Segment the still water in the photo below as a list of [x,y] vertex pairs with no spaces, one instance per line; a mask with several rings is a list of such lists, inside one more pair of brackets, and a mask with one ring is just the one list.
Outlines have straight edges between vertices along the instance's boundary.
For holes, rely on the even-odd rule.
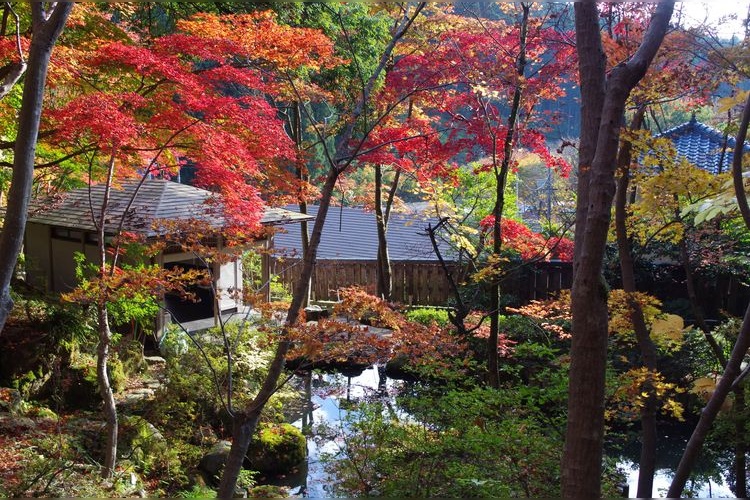
[[[306,395],[305,405],[292,423],[308,435],[308,454],[307,463],[301,466],[299,472],[273,481],[273,484],[288,486],[292,495],[314,498],[330,498],[335,496],[336,479],[326,472],[322,457],[326,455],[334,456],[344,447],[343,436],[346,430],[346,418],[350,413],[350,403],[379,400],[392,401],[405,382],[388,378],[374,365],[357,374],[311,372],[301,378],[301,385]],[[654,481],[654,497],[664,497],[669,486],[678,454],[684,447],[686,435],[670,436],[668,443],[663,441],[659,451],[661,463],[669,467],[658,469]],[[735,498],[727,483],[720,478],[689,482],[687,488],[693,497],[708,498]],[[633,461],[637,454],[637,445],[633,444],[626,450],[618,461],[618,465],[626,475],[630,494],[634,495],[637,490],[638,466]],[[323,426],[335,432],[325,434],[318,432]]]
[[[719,480],[706,479],[705,481],[698,481],[688,482],[686,489],[690,491],[693,497],[700,498],[736,498],[729,487],[721,477]],[[673,476],[674,470],[670,469],[657,469],[654,479],[653,497],[665,497]],[[630,460],[624,458],[619,461],[618,465],[627,475],[627,479],[631,496],[637,491],[638,475],[638,465]]]
[[[302,465],[298,473],[271,481],[272,484],[288,486],[292,495],[305,496],[312,498],[330,498],[336,495],[333,490],[336,480],[326,472],[322,458],[326,454],[335,456],[344,446],[343,439],[346,417],[350,414],[349,403],[382,399],[393,399],[395,393],[404,382],[387,378],[375,365],[353,376],[340,373],[313,372],[302,377],[301,383],[306,396],[306,404],[299,417],[291,423],[304,431],[308,437],[307,442],[308,454],[307,463]],[[323,426],[332,429],[334,437],[317,433]]]

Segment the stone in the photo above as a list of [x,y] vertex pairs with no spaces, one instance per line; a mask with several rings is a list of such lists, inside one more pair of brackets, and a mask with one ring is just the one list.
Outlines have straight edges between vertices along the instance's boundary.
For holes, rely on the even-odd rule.
[[20,392],[16,389],[1,387],[0,390],[0,411],[7,412],[12,412],[17,411],[22,399]]
[[0,430],[7,431],[11,430],[24,431],[28,431],[35,428],[36,424],[34,420],[28,417],[24,417],[5,415],[0,415]]
[[214,484],[218,484],[219,474],[225,465],[228,458],[231,445],[230,441],[222,440],[213,445],[209,452],[201,458],[199,465],[199,470],[203,473],[207,483]]
[[300,430],[289,424],[261,424],[248,449],[247,455],[246,468],[271,475],[287,474],[305,460],[307,450],[306,439]]
[[144,356],[144,360],[147,364],[149,367],[156,366],[160,366],[158,365],[164,366],[166,365],[166,361],[163,357],[159,356]]

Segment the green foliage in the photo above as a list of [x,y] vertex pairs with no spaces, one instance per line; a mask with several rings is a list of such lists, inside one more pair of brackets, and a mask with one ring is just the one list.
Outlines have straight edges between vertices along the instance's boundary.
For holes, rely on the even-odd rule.
[[509,338],[521,344],[527,341],[536,342],[550,342],[550,333],[539,327],[528,317],[516,314],[499,315],[499,330]]
[[9,497],[106,498],[134,496],[142,486],[134,475],[127,471],[118,471],[111,479],[103,480],[98,473],[98,467],[91,459],[76,433],[51,433],[45,434],[36,433],[28,442],[28,446],[22,451],[19,460],[25,463],[19,477],[11,484],[0,486],[0,493]]
[[87,310],[82,311],[78,306],[59,302],[56,298],[30,294],[22,294],[13,293],[13,299],[15,304],[13,313],[13,321],[17,323],[25,323],[37,330],[49,333],[50,341],[68,351],[72,350],[76,347],[91,341],[96,336],[93,328],[92,317]]
[[20,401],[18,408],[18,414],[28,417],[41,418],[45,419],[58,420],[59,416],[51,409],[37,403],[28,401]]
[[355,102],[361,91],[362,84],[374,71],[384,47],[389,38],[392,20],[384,11],[372,12],[369,5],[360,3],[304,3],[291,15],[286,16],[290,24],[320,29],[334,41],[337,53],[349,62],[324,72],[315,80],[324,87],[344,92],[350,102]]
[[721,237],[730,242],[732,242],[731,251],[727,252],[722,256],[723,272],[731,274],[746,284],[750,279],[750,233],[741,218],[732,218],[721,221]]
[[248,490],[248,498],[289,498],[290,496],[289,489],[282,486],[266,485],[254,486]]
[[[78,352],[71,358],[71,368],[82,372],[84,379],[94,388],[98,387],[97,366],[96,357],[87,353]],[[111,352],[108,364],[108,373],[110,383],[114,392],[119,392],[125,388],[127,380],[122,362],[116,352]]]
[[448,315],[448,311],[444,309],[426,308],[418,308],[407,311],[406,316],[408,320],[413,321],[428,326],[434,323],[442,327],[447,326],[449,322]]
[[140,374],[147,370],[148,366],[144,358],[143,350],[144,348],[143,344],[139,341],[135,340],[131,340],[127,341],[122,341],[117,347],[118,358],[121,360],[125,376],[129,378]]
[[511,400],[519,395],[513,391],[493,391],[489,389],[424,393],[408,402],[407,407],[413,416],[403,418],[380,403],[364,404],[351,413],[344,427],[353,431],[344,438],[343,460],[329,462],[328,467],[336,472],[340,480],[337,492],[347,494],[363,494],[387,496],[460,497],[493,496],[497,497],[558,496],[560,454],[562,447],[561,436],[552,428],[541,425],[534,409],[528,410],[518,401]]
[[239,474],[237,481],[237,487],[244,489],[248,489],[253,487],[257,484],[255,478],[258,472],[246,469],[242,469]]
[[180,462],[177,448],[165,440],[160,431],[141,416],[129,416],[122,419],[120,430],[124,446],[121,452],[138,470],[149,476],[158,477],[169,475],[170,481],[181,482],[186,482],[187,478]]
[[11,387],[19,392],[23,398],[28,398],[39,377],[40,372],[34,371],[29,371],[25,373],[20,374],[13,378],[11,385]]
[[[138,324],[142,329],[153,330],[154,321],[159,311],[158,297],[154,292],[136,291],[127,297],[119,296],[107,302],[107,308],[111,323],[116,326],[125,325],[131,323]],[[79,252],[75,252],[74,257],[76,264],[76,279],[83,286],[89,277],[96,276],[99,268],[86,260],[86,256]],[[143,264],[128,265],[122,263],[121,268],[128,271],[143,269]]]
[[[259,291],[267,284],[263,282],[262,265],[262,254],[250,251],[243,254],[242,258],[243,274],[243,285],[246,290]],[[292,301],[292,294],[290,288],[282,281],[280,275],[271,275],[269,284],[271,301]]]
[[715,337],[724,351],[725,356],[729,359],[733,347],[739,335],[742,325],[742,319],[734,317],[730,317],[717,325],[711,330],[711,334]]
[[195,484],[191,489],[187,490],[179,491],[176,495],[177,498],[196,498],[200,499],[207,498],[216,498],[216,491],[206,486]]
[[[176,437],[189,442],[195,442],[195,429],[207,426],[220,435],[228,435],[231,431],[230,416],[225,412],[226,397],[229,383],[228,368],[221,331],[217,327],[195,337],[193,342],[183,331],[170,330],[163,341],[162,346],[167,362],[166,370],[167,382],[158,393],[155,401],[148,409],[148,420]],[[273,354],[272,347],[265,335],[247,323],[231,323],[225,326],[226,337],[232,346],[232,402],[235,408],[243,407],[257,393]],[[292,396],[289,389],[277,392],[266,405],[264,416],[266,420],[277,420],[283,402]]]
[[[458,178],[456,183],[447,183],[438,189],[438,199],[436,200],[441,207],[441,213],[452,215],[462,223],[462,229],[467,231],[466,237],[473,239],[475,228],[478,228],[481,220],[493,212],[495,200],[493,195],[488,197],[488,193],[495,193],[495,179],[494,172],[487,170],[478,170],[479,164],[472,164],[457,171]],[[515,187],[516,179],[516,173],[509,172],[504,197],[503,218],[514,219],[518,218],[517,200]]]

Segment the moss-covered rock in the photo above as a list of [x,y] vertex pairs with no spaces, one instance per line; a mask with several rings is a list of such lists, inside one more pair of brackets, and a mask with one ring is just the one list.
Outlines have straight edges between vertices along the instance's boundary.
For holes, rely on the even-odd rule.
[[257,433],[251,443],[247,453],[246,467],[270,475],[286,474],[291,471],[306,458],[306,439],[300,430],[289,424],[261,424]]
[[61,399],[66,409],[73,410],[94,410],[98,409],[101,402],[101,397],[99,393],[97,379],[89,374],[91,370],[87,367],[79,366],[69,366],[61,369],[61,384],[62,390]]
[[289,489],[283,486],[265,485],[261,485],[248,489],[248,498],[289,498]]
[[231,442],[223,440],[215,443],[208,453],[202,457],[199,464],[199,468],[206,483],[213,485],[218,485],[220,474],[224,467],[228,458],[231,447]]
[[[100,395],[96,368],[97,358],[91,354],[77,353],[70,359],[68,364],[63,363],[60,369],[60,383],[62,400],[67,409],[95,410],[99,408],[102,400]],[[122,391],[126,386],[127,380],[122,363],[116,355],[112,355],[109,360],[108,367],[108,373],[111,387],[114,393]]]

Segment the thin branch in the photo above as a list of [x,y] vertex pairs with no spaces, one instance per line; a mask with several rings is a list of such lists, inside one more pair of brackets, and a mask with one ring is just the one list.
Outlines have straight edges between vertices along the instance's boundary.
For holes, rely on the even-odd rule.
[[750,230],[750,209],[745,191],[742,173],[742,162],[748,127],[750,123],[750,94],[749,92],[745,105],[736,139],[733,157],[732,168],[732,172],[735,194],[739,210],[746,227]]
[[13,8],[10,2],[5,2],[6,7],[9,12],[13,15],[15,19],[16,35],[16,48],[18,53],[19,59],[22,64],[26,63],[21,44],[21,39],[20,18]]

